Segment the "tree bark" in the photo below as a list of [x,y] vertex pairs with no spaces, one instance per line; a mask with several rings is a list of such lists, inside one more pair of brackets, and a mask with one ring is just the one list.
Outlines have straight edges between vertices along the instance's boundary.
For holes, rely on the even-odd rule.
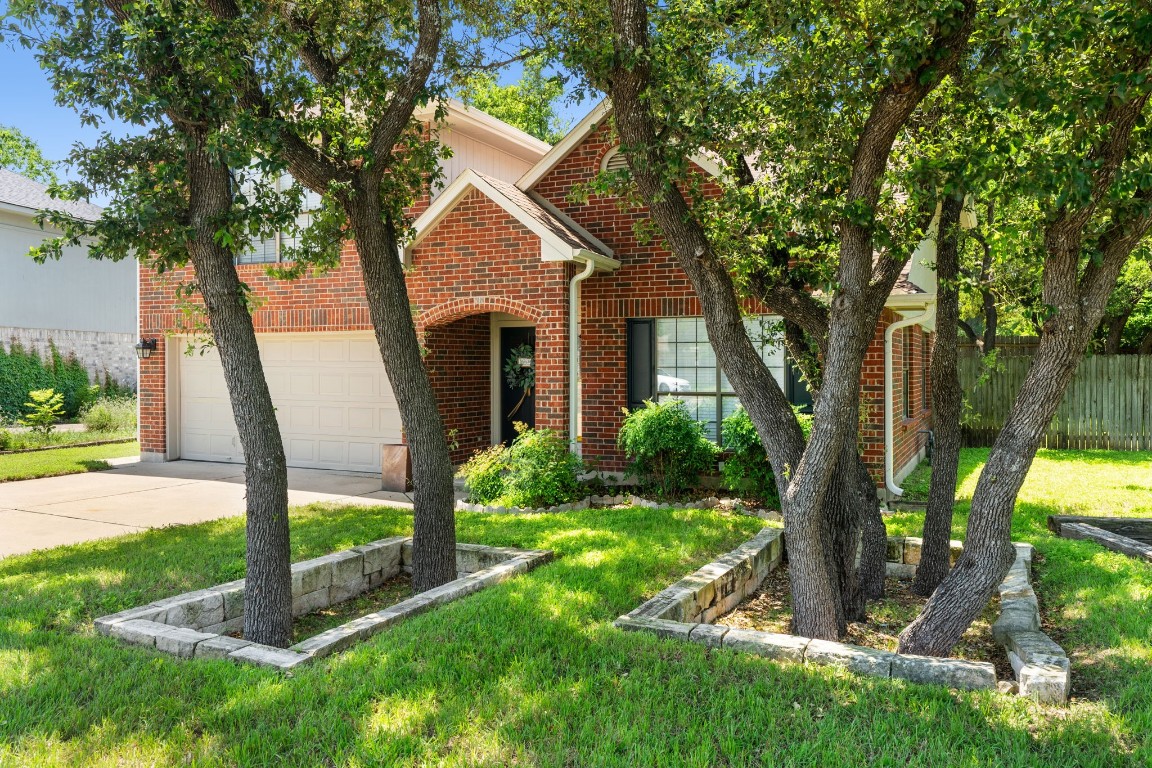
[[1107,318],[1103,321],[1106,326],[1107,331],[1104,352],[1107,354],[1119,354],[1121,347],[1123,332],[1131,314],[1131,310],[1121,315]]
[[364,280],[367,300],[378,346],[396,398],[410,449],[414,481],[413,586],[418,593],[457,579],[453,471],[442,420],[420,350],[403,273],[396,228],[386,217],[379,204],[379,192],[361,177],[350,207],[350,215]]
[[231,176],[227,167],[206,148],[204,136],[191,136],[187,153],[190,219],[193,235],[187,246],[220,359],[245,460],[246,516],[246,565],[243,637],[249,641],[282,648],[290,644],[292,627],[291,564],[286,461],[275,410],[264,375],[252,318],[245,300],[245,290],[236,272],[232,252],[218,245],[214,236],[232,208]]
[[[841,459],[839,502],[856,512],[856,519],[849,523],[843,513],[835,515],[842,525],[847,524],[858,533],[838,536],[835,560],[839,560],[838,577],[845,617],[851,621],[863,619],[866,600],[883,598],[887,547],[887,535],[874,482],[859,453],[855,435],[852,441],[846,441]],[[789,300],[771,304],[785,316],[785,344],[794,364],[799,368],[809,384],[814,400],[818,398],[822,376],[816,339],[825,338],[827,333],[827,312],[806,319],[810,332],[802,330],[801,324],[791,316],[796,312]],[[851,568],[852,574],[850,579],[845,563]]]
[[963,404],[963,396],[958,377],[957,352],[959,309],[959,267],[958,226],[963,203],[962,195],[946,197],[943,201],[938,227],[936,266],[937,286],[936,329],[932,349],[930,368],[933,424],[935,442],[929,498],[924,522],[921,558],[912,589],[917,594],[929,596],[946,576],[950,568],[950,539],[961,443],[960,421]]
[[[1043,300],[1053,310],[1043,326],[1039,347],[980,477],[973,498],[963,552],[956,565],[932,595],[921,614],[900,635],[898,652],[933,656],[946,655],[985,605],[1011,565],[1014,555],[1010,537],[1012,516],[1016,498],[1043,436],[1064,395],[1093,331],[1097,328],[1126,259],[1152,223],[1152,187],[1138,187],[1130,200],[1111,204],[1103,218],[1109,223],[1093,248],[1099,259],[1089,260],[1081,270],[1084,233],[1113,187],[1113,182],[1127,156],[1130,137],[1148,101],[1148,93],[1126,100],[1115,96],[1100,122],[1102,142],[1092,148],[1085,158],[1093,164],[1091,200],[1077,208],[1057,208],[1044,234]],[[1144,53],[1135,61],[1134,71],[1146,70],[1152,53]]]
[[[806,448],[787,400],[751,345],[742,324],[730,275],[711,249],[706,235],[679,190],[660,174],[661,161],[655,117],[645,97],[652,80],[650,61],[634,52],[650,50],[647,6],[640,0],[612,0],[615,59],[605,84],[614,106],[616,126],[629,157],[633,180],[651,215],[697,292],[716,355],[752,420],[770,457],[781,495],[789,553],[795,632],[814,638],[837,639],[843,622],[843,610],[827,540],[831,518],[825,504],[847,431],[857,429],[861,364],[884,302],[904,261],[882,257],[874,268],[871,229],[866,225],[846,218],[841,224],[839,287],[831,307],[825,372],[812,433]],[[855,148],[846,204],[875,207],[894,139],[918,104],[954,66],[970,32],[976,4],[966,1],[955,26],[944,36],[933,41],[935,57],[906,81],[884,88],[877,97]]]
[[[395,200],[384,199],[382,186],[395,160],[395,148],[410,121],[418,98],[424,93],[438,54],[443,25],[439,0],[416,0],[417,41],[407,61],[407,70],[375,114],[366,149],[371,162],[331,156],[309,136],[297,135],[291,121],[280,120],[260,88],[261,77],[247,60],[248,82],[240,103],[263,119],[271,119],[278,133],[278,147],[296,180],[322,195],[334,184],[348,187],[351,192],[338,194],[354,234],[374,333],[397,402],[411,453],[414,491],[413,584],[416,591],[426,591],[456,578],[453,470],[444,429],[417,338],[399,252],[400,217]],[[313,26],[315,20],[287,9],[285,21],[297,32],[298,60],[322,87],[338,92],[342,87],[343,71],[360,65],[348,52],[336,57]],[[209,7],[224,18],[238,18],[241,11],[235,0],[210,0]]]

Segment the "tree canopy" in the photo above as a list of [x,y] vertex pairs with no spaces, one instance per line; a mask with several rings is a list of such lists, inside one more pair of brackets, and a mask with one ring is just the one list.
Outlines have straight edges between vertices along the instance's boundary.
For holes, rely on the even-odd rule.
[[545,75],[544,59],[538,55],[526,59],[520,81],[507,85],[499,85],[496,75],[491,70],[478,70],[471,74],[457,90],[457,95],[464,103],[472,106],[551,144],[557,143],[567,133],[568,125],[558,114],[557,105],[564,92],[564,85],[561,77]]
[[55,164],[44,157],[38,144],[32,139],[14,127],[0,125],[0,166],[37,181],[47,184],[55,182],[57,178],[53,168]]

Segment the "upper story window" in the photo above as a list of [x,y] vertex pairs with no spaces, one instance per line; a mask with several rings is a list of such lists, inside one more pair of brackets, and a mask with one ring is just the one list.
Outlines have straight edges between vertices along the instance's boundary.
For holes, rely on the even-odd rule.
[[[303,211],[296,217],[296,228],[292,231],[278,231],[271,237],[253,241],[249,249],[237,255],[236,264],[250,264],[277,263],[288,260],[287,254],[288,249],[299,245],[299,233],[312,223],[312,214],[321,207],[321,196],[311,190],[306,190],[304,197]],[[276,191],[285,191],[297,183],[289,174],[285,174],[275,181]]]

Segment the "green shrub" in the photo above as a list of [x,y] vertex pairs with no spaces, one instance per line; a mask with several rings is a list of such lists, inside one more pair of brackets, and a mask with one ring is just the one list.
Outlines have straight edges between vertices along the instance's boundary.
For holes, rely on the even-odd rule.
[[88,431],[105,432],[117,432],[134,431],[137,426],[137,402],[134,396],[116,396],[114,397],[101,397],[85,406],[79,416]]
[[70,418],[76,415],[85,404],[94,398],[87,371],[83,365],[73,356],[64,356],[50,343],[50,359],[46,364],[34,350],[25,350],[19,342],[13,339],[7,352],[0,343],[0,411],[18,415],[28,412],[24,404],[29,392],[34,390],[53,389],[62,395],[63,417]]
[[51,389],[33,390],[28,394],[29,402],[24,403],[28,413],[21,420],[21,424],[28,427],[34,432],[46,435],[52,431],[55,425],[63,415],[63,395]]
[[[774,474],[759,436],[747,412],[742,406],[722,421],[722,430],[724,449],[732,454],[723,461],[722,473],[726,487],[758,499],[768,506],[778,506],[779,497]],[[812,417],[797,410],[796,415],[805,438],[810,435]]]
[[0,451],[6,451],[11,449],[12,437],[11,433],[0,425]]
[[518,435],[507,452],[507,472],[503,479],[504,491],[500,501],[507,506],[535,508],[554,506],[574,501],[582,495],[579,475],[583,467],[581,460],[570,452],[566,440],[558,433],[549,429],[530,429],[522,424],[516,424]]
[[643,408],[631,411],[625,410],[625,418],[618,436],[617,444],[632,462],[629,471],[646,487],[657,490],[665,496],[672,496],[697,485],[701,474],[714,468],[718,448],[706,437],[702,424],[692,418],[681,400],[670,399],[659,402],[646,401]]
[[570,452],[562,436],[550,429],[531,429],[520,423],[516,423],[518,435],[510,447],[499,445],[477,451],[460,470],[471,503],[533,508],[549,507],[574,501],[583,495],[579,475],[583,467],[581,460]]
[[460,468],[458,475],[463,478],[469,502],[477,504],[488,504],[497,500],[504,492],[504,474],[508,467],[507,448],[502,445],[497,445],[478,451]]

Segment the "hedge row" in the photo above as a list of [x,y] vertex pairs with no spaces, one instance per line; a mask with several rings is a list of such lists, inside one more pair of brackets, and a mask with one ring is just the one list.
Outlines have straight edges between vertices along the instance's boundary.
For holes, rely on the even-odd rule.
[[0,343],[0,412],[10,417],[24,415],[28,410],[25,406],[30,391],[51,388],[64,395],[64,418],[74,418],[85,404],[99,395],[100,390],[91,386],[87,370],[73,355],[63,356],[50,341],[50,360],[44,361],[35,350],[25,350],[18,341],[13,340],[8,351]]

